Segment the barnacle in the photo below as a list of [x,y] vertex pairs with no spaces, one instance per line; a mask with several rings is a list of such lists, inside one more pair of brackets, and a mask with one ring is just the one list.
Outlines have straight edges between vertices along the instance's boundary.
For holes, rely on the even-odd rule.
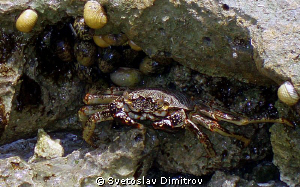
[[24,11],[23,11],[18,18],[16,22],[16,27],[19,31],[27,33],[31,31],[35,25],[37,21],[38,17],[37,12],[34,10],[28,9]]

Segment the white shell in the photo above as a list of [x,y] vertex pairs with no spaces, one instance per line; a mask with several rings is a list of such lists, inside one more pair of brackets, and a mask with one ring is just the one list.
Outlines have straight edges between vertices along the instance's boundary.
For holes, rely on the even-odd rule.
[[295,91],[293,84],[288,81],[286,81],[279,87],[278,92],[278,97],[281,101],[290,106],[294,105],[298,102],[299,98],[299,94],[298,96],[296,89]]

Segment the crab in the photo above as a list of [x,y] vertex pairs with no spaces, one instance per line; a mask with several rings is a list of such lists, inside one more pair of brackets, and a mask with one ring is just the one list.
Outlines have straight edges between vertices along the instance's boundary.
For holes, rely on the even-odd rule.
[[144,126],[140,122],[144,120],[149,120],[154,128],[168,131],[185,128],[193,132],[205,148],[208,157],[215,157],[216,153],[208,137],[199,127],[199,124],[213,132],[216,132],[224,136],[232,137],[244,143],[244,147],[250,143],[250,139],[240,135],[231,132],[219,125],[218,121],[226,121],[241,126],[253,123],[266,123],[264,122],[281,123],[293,127],[295,126],[287,119],[281,118],[276,119],[266,118],[262,118],[252,119],[227,112],[224,112],[211,106],[203,104],[193,101],[182,93],[171,90],[148,88],[132,90],[125,88],[113,87],[104,91],[93,94],[87,93],[84,99],[85,106],[80,109],[78,113],[80,121],[84,124],[83,131],[83,139],[92,146],[93,144],[92,137],[96,124],[100,122],[116,119],[127,125],[132,126],[143,130]]

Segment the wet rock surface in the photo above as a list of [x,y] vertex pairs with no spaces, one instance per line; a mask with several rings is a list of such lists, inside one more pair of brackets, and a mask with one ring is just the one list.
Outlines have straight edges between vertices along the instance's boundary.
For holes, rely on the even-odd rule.
[[[117,34],[122,33],[144,50],[139,52],[134,51],[127,45],[110,47],[105,50],[97,47],[96,61],[89,67],[82,66],[75,60],[74,45],[80,39],[74,35],[70,27],[77,16],[82,16],[85,1],[17,1],[0,3],[0,20],[2,27],[0,33],[0,155],[1,185],[37,185],[48,186],[58,181],[65,181],[69,185],[93,186],[97,176],[123,178],[138,178],[146,175],[152,165],[168,173],[185,173],[197,176],[212,175],[217,169],[229,170],[253,163],[260,163],[274,154],[273,163],[279,168],[281,180],[292,186],[299,185],[299,167],[297,142],[299,138],[296,130],[277,124],[271,128],[271,144],[268,124],[257,124],[239,127],[226,122],[220,123],[222,127],[251,139],[249,147],[244,147],[240,141],[203,130],[208,136],[213,144],[217,154],[216,158],[208,158],[203,147],[194,134],[187,130],[171,133],[153,130],[147,123],[145,132],[111,122],[98,124],[93,138],[98,148],[91,148],[80,139],[82,127],[77,118],[77,111],[83,105],[82,99],[89,90],[105,88],[113,85],[109,77],[109,73],[120,67],[139,69],[140,63],[145,57],[154,60],[144,67],[146,73],[138,78],[138,87],[160,87],[178,90],[204,102],[214,101],[220,109],[243,114],[252,118],[265,117],[277,118],[279,114],[297,122],[298,105],[294,107],[275,106],[277,85],[288,79],[294,84],[296,90],[300,91],[298,71],[299,53],[299,4],[295,1],[257,1],[244,3],[243,1],[155,1],[99,1],[104,7],[108,16],[108,24],[94,33],[98,35]],[[65,155],[33,160],[28,164],[29,157],[33,158],[37,132],[40,127],[51,133],[52,138],[61,140]],[[15,20],[25,7],[35,9],[39,16],[37,23],[31,33],[24,34],[17,31],[15,27]],[[215,178],[227,178],[231,185],[256,185],[239,177],[216,172],[210,184],[228,184]],[[279,182],[263,181],[273,186]],[[259,182],[259,177],[247,178]],[[24,176],[23,180],[19,180],[19,175]]]
[[300,175],[299,164],[300,166],[299,153],[300,149],[299,144],[299,131],[298,127],[295,131],[290,131],[290,130],[283,127],[278,127],[274,126],[270,129],[271,133],[271,139],[272,147],[274,154],[274,158],[273,163],[279,168],[280,172],[280,179],[285,182],[290,186],[296,186],[300,184],[299,179]]
[[[225,122],[221,122],[222,127],[251,139],[251,143],[248,147],[244,147],[242,142],[221,135],[217,133],[212,133],[203,128],[203,130],[209,137],[217,153],[217,157],[213,158],[207,158],[207,154],[203,147],[192,133],[188,131],[184,131],[173,134],[159,132],[161,148],[159,155],[156,161],[161,167],[167,171],[179,171],[185,173],[190,173],[194,175],[202,175],[209,174],[219,168],[230,169],[234,167],[240,167],[242,163],[247,163],[260,160],[271,154],[271,150],[270,139],[268,129],[271,125],[265,124],[264,126],[255,124],[246,126],[238,126]],[[269,93],[273,88],[259,88],[255,86],[251,87],[250,85],[236,84],[232,88],[233,82],[223,79],[212,79],[197,73],[191,73],[189,80],[191,81],[184,84],[180,83],[178,89],[182,89],[189,91],[193,90],[201,95],[201,99],[208,102],[212,100],[217,101],[222,100],[223,105],[218,105],[218,109],[225,109],[225,111],[237,112],[255,118],[272,116],[276,119],[277,112],[272,101],[272,97],[276,98],[276,95],[271,96]],[[203,84],[200,90],[198,83]],[[263,96],[268,93],[269,98]],[[197,94],[193,97],[197,98]],[[275,124],[280,126],[280,124]]]
[[[132,129],[125,132],[118,132],[113,135],[114,141],[109,144],[104,144],[100,147],[91,151],[84,142],[75,135],[68,133],[59,133],[55,134],[55,138],[61,138],[62,146],[66,149],[64,158],[60,156],[51,159],[37,160],[32,160],[27,162],[29,156],[15,156],[7,155],[7,158],[2,158],[0,165],[1,177],[0,182],[1,186],[11,186],[28,185],[49,186],[53,185],[66,186],[86,186],[90,185],[95,186],[96,177],[103,177],[107,182],[109,177],[117,179],[138,179],[145,175],[151,165],[150,164],[156,149],[157,143],[151,141],[152,137],[135,129]],[[39,142],[45,144],[47,140],[38,140],[43,142]],[[12,151],[12,147],[4,149]],[[32,149],[27,149],[30,150],[27,154],[32,153]],[[19,147],[19,151],[22,151],[22,147]],[[32,141],[29,138],[28,143]],[[14,149],[18,149],[16,145]],[[81,146],[80,150],[77,146]],[[107,187],[110,184],[106,183]],[[71,153],[70,149],[73,149]]]
[[[200,72],[216,76],[234,77],[239,79],[263,84],[269,82],[260,72],[279,83],[284,80],[292,79],[293,83],[298,87],[297,68],[299,49],[297,42],[300,36],[292,30],[297,30],[299,19],[298,8],[299,4],[294,1],[284,3],[273,1],[252,2],[243,7],[243,1],[232,2],[222,1],[218,2],[210,1],[159,1],[121,1],[115,4],[107,1],[99,1],[105,8],[110,21],[106,26],[96,31],[97,34],[118,33],[122,31],[130,39],[143,48],[146,53],[151,57],[162,52],[169,53],[170,57],[190,68]],[[61,18],[82,16],[84,2],[80,1],[60,2],[47,2],[43,4],[38,1],[19,1],[15,2],[5,2],[1,4],[1,15],[6,30],[14,31],[14,24],[11,20],[22,12],[22,7],[31,7],[39,13],[39,20],[33,32],[41,31],[47,25],[57,23]],[[280,14],[277,13],[280,8]],[[27,38],[33,35],[29,34]]]
[[242,179],[238,176],[231,175],[227,175],[226,173],[220,171],[216,171],[216,172],[212,177],[211,181],[209,182],[208,187],[219,186],[229,186],[227,187],[240,186],[259,186],[253,181],[247,181],[243,179]]

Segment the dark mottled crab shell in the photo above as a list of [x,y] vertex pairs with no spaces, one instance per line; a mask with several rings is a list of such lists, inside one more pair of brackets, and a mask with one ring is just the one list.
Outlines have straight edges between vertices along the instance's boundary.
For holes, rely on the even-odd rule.
[[183,93],[172,90],[173,91],[166,89],[150,88],[148,89],[140,89],[130,92],[128,95],[129,100],[133,100],[138,98],[141,96],[147,99],[147,98],[151,98],[154,101],[163,100],[163,101],[168,103],[169,104],[169,108],[174,108],[187,110],[191,110],[193,106],[192,102],[186,97]]

